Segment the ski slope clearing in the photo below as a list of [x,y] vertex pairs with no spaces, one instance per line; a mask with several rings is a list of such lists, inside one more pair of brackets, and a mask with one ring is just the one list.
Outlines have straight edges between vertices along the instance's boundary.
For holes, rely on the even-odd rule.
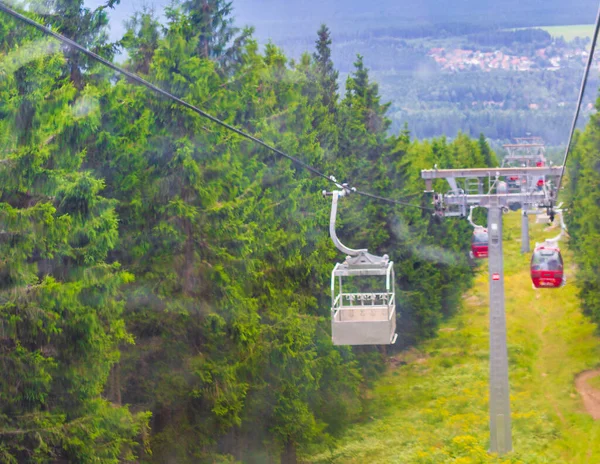
[[[520,255],[520,214],[511,213],[504,216],[505,278],[514,452],[501,458],[488,454],[488,289],[487,262],[482,263],[474,287],[465,295],[463,310],[440,330],[438,337],[406,353],[395,356],[387,373],[372,391],[362,423],[356,424],[335,448],[329,451],[306,457],[305,461],[319,463],[539,463],[600,463],[600,421],[595,421],[585,410],[584,403],[575,386],[575,379],[579,373],[596,367],[600,359],[600,339],[595,336],[596,327],[580,313],[569,249],[562,243],[567,273],[567,286],[557,289],[532,289],[529,273],[530,254]],[[549,230],[531,219],[532,244],[557,234],[557,229]]]

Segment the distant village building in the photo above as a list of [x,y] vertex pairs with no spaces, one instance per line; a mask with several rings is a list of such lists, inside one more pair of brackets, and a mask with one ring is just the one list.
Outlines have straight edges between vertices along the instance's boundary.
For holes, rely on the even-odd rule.
[[[586,60],[587,51],[579,49],[564,49],[559,55],[554,47],[549,58],[547,48],[542,48],[535,51],[532,57],[512,55],[506,54],[499,50],[492,52],[475,51],[456,48],[447,50],[441,46],[430,49],[427,55],[433,59],[442,70],[452,72],[471,70],[489,71],[502,69],[508,71],[529,71],[533,69],[544,69],[555,71],[566,65],[567,61],[580,60]],[[596,68],[600,69],[600,57],[595,62]]]

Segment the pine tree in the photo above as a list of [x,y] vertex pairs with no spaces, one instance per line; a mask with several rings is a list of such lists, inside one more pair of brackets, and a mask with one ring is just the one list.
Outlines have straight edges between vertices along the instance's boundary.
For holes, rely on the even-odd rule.
[[[146,433],[148,417],[145,413],[134,415],[126,408],[111,404],[101,397],[111,368],[119,358],[119,344],[132,341],[124,329],[122,288],[134,278],[108,257],[115,248],[118,236],[118,220],[114,202],[104,195],[105,181],[84,165],[89,159],[81,143],[91,138],[100,121],[97,102],[100,91],[89,84],[81,94],[64,75],[65,57],[57,53],[42,53],[3,68],[5,74],[0,83],[0,105],[3,109],[0,131],[14,134],[2,140],[3,159],[0,174],[0,252],[4,257],[0,273],[0,352],[4,367],[0,385],[0,427],[3,432],[0,454],[1,462],[46,462],[57,459],[71,462],[114,461],[122,457],[135,458],[139,436]],[[19,52],[35,45],[22,36]],[[27,124],[22,124],[25,107]],[[4,41],[0,38],[0,49],[5,49]]]
[[484,134],[480,133],[478,141],[479,149],[484,159],[485,165],[489,167],[494,167],[498,166],[498,162],[496,156],[492,151],[488,143]]
[[[120,3],[120,0],[107,0],[105,4],[93,10],[84,6],[84,0],[53,0],[47,3],[41,0],[34,1],[41,4],[38,8],[45,22],[55,28],[60,33],[98,54],[108,59],[112,59],[116,50],[116,45],[108,43],[106,30],[108,22],[107,8],[111,8]],[[80,90],[84,88],[83,72],[90,67],[93,63],[90,59],[82,55],[77,51],[66,46],[64,52],[67,59],[69,76],[75,87]]]
[[234,25],[232,2],[227,0],[186,0],[182,5],[184,11],[188,16],[189,23],[187,29],[189,35],[188,40],[194,40],[196,44],[196,53],[200,58],[213,60],[217,63],[217,67],[227,75],[231,73],[235,67],[239,66],[244,47],[252,33],[251,27],[241,30]]
[[316,42],[316,51],[313,55],[316,65],[316,69],[322,94],[323,103],[327,108],[330,113],[334,114],[336,110],[338,84],[337,81],[339,74],[335,69],[331,57],[331,47],[332,42],[329,29],[323,23],[318,32],[318,38]]
[[128,53],[133,72],[144,74],[148,74],[150,70],[150,66],[155,50],[158,48],[160,36],[160,24],[153,10],[145,8],[140,12],[135,13],[133,17],[126,23],[127,31],[120,43]]

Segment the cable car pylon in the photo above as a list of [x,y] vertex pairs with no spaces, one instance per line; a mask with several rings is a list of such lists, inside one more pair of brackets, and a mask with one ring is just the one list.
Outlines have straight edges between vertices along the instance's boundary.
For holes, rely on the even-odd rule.
[[330,219],[330,235],[335,247],[347,256],[344,262],[336,264],[331,275],[331,310],[332,340],[334,345],[385,345],[395,343],[397,336],[395,332],[396,325],[395,278],[392,260],[390,261],[388,255],[378,256],[369,253],[367,249],[352,249],[343,244],[339,239],[336,232],[336,224],[338,199],[347,196],[355,190],[344,184],[336,184],[341,189],[330,192],[323,191],[323,196],[332,196],[332,205]]
[[[512,206],[531,205],[541,209],[553,210],[556,196],[556,187],[562,172],[562,167],[545,166],[532,167],[475,168],[471,169],[436,169],[420,171],[426,185],[425,192],[433,194],[433,202],[435,214],[442,216],[466,217],[467,208],[472,213],[472,207],[485,207],[488,211],[488,262],[490,297],[489,325],[490,337],[489,418],[490,430],[490,452],[501,455],[512,451],[512,440],[506,328],[503,263],[502,222],[503,212]],[[466,186],[467,181],[476,177],[481,185],[486,178],[490,187],[488,193],[466,193],[467,189],[459,187],[459,182]],[[437,179],[446,179],[451,189],[446,193],[433,192],[433,182]],[[511,191],[510,184],[515,178],[521,181],[519,191]],[[542,176],[545,180],[543,188],[538,188],[536,180]],[[469,221],[474,224],[469,213]]]
[[[515,138],[516,143],[502,145],[509,153],[502,159],[502,166],[545,167],[548,163],[545,154],[545,143],[541,137],[534,136],[532,137],[525,137]],[[544,176],[521,178],[518,176],[511,176],[506,180],[510,191],[515,192],[526,192],[545,188],[545,180]],[[514,203],[511,207],[512,210],[522,209],[521,225],[521,253],[530,253],[529,224],[529,214],[537,214],[536,210],[532,210],[532,205],[527,203],[520,204]]]

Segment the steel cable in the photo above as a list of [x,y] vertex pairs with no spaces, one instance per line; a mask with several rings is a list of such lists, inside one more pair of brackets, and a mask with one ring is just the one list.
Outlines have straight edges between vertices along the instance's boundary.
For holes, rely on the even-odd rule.
[[600,4],[599,6],[595,26],[594,34],[592,40],[590,51],[581,84],[575,114],[573,120],[567,145],[565,151],[561,172],[557,185],[556,195],[558,195],[566,167],[566,163],[569,155],[572,141],[576,127],[577,120],[579,115],[587,81],[592,63],[595,49],[600,28]]
[[[84,47],[78,43],[56,32],[26,16],[17,12],[0,2],[0,10],[11,16],[64,43],[116,72],[125,76],[135,82],[161,95],[174,101],[216,124],[271,151],[276,154],[287,159],[317,176],[339,185],[332,176],[328,176],[300,159],[290,155],[254,136],[225,122],[148,81],[136,74],[126,70]],[[384,197],[359,190],[346,186],[359,195],[401,206],[412,207],[428,211],[433,211],[433,209],[402,201]]]

